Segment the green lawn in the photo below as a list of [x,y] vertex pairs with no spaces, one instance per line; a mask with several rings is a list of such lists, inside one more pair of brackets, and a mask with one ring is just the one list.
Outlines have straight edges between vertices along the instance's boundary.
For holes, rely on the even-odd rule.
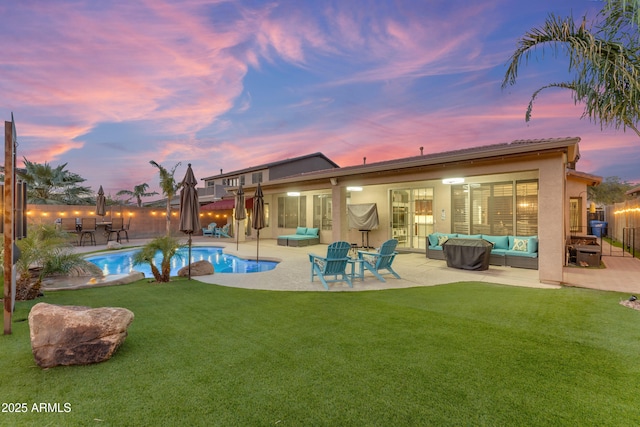
[[[619,305],[629,295],[572,288],[545,290],[472,283],[462,283],[432,287],[370,292],[271,292],[227,288],[182,280],[163,285],[140,282],[129,285],[73,291],[49,292],[40,301],[59,304],[126,307],[136,313],[127,340],[110,361],[95,365],[40,369],[34,363],[29,344],[28,311],[37,301],[17,303],[12,335],[0,338],[0,389],[3,404],[27,402],[28,413],[0,413],[0,425],[209,426],[328,425],[332,426],[549,425],[640,425],[640,312]],[[70,413],[40,413],[31,411],[34,403],[70,403]]]

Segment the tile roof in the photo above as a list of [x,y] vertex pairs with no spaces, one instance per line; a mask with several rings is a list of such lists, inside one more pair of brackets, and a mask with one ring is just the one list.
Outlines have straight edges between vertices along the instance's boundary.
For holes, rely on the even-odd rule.
[[[576,144],[580,141],[580,137],[566,137],[562,138],[534,139],[530,140],[515,140],[511,142],[493,144],[435,153],[426,154],[371,163],[347,166],[335,169],[308,172],[274,181],[274,183],[298,179],[302,177],[308,178],[328,176],[351,175],[355,173],[362,173],[429,165],[468,160],[480,159],[540,151],[562,149]],[[579,156],[576,148],[576,156]]]

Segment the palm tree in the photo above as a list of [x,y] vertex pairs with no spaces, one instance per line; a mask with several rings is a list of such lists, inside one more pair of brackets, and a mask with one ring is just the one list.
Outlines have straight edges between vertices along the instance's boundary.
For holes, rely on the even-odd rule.
[[525,117],[526,122],[530,120],[533,103],[542,90],[553,87],[563,88],[572,90],[575,103],[585,103],[585,108],[582,118],[586,117],[603,127],[630,128],[639,135],[638,124],[640,117],[640,61],[638,55],[640,43],[636,21],[638,1],[609,0],[608,4],[598,13],[599,20],[595,28],[587,28],[586,18],[578,26],[571,17],[559,18],[551,14],[541,27],[532,29],[519,39],[517,48],[512,56],[502,84],[502,88],[515,84],[519,66],[523,61],[525,65],[538,47],[544,52],[545,47],[549,48],[554,56],[557,56],[561,46],[569,57],[569,69],[573,74],[573,80],[545,85],[534,92],[530,100]]
[[152,160],[150,164],[158,169],[160,177],[159,185],[167,199],[166,210],[166,231],[167,235],[170,235],[171,200],[176,194],[181,185],[176,182],[174,176],[176,168],[182,163],[178,163],[169,171],[161,165]]
[[25,169],[17,172],[20,178],[27,183],[28,187],[27,193],[29,203],[38,204],[91,204],[95,202],[91,198],[92,192],[90,187],[78,185],[86,180],[77,174],[65,170],[67,162],[54,168],[46,162],[42,164],[31,162],[24,158]]
[[[133,255],[133,265],[144,264],[149,264],[151,268],[153,276],[157,282],[170,282],[171,258],[175,255],[181,246],[178,240],[168,235],[156,238],[147,244],[139,251]],[[159,251],[162,255],[162,259],[160,269],[156,266],[154,258]]]
[[156,192],[151,192],[149,193],[145,191],[150,187],[147,183],[142,183],[142,184],[134,186],[133,191],[127,190],[122,190],[117,193],[116,192],[116,196],[126,195],[131,197],[131,198],[135,197],[137,202],[137,206],[140,207],[142,206],[142,197],[148,197],[159,194]]
[[69,236],[63,231],[57,229],[52,225],[37,225],[30,228],[27,237],[17,241],[16,244],[20,250],[20,255],[15,266],[19,276],[16,282],[16,298],[21,300],[32,299],[38,296],[43,278],[54,274],[67,273],[73,269],[85,269],[100,275],[101,271],[82,258],[81,254],[75,253],[69,241]]

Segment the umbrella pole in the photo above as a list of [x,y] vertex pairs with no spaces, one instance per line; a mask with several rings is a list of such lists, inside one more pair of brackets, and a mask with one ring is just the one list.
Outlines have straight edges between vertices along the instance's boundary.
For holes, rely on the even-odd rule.
[[188,280],[191,280],[191,255],[192,239],[192,235],[193,234],[189,233],[188,246],[189,244],[188,257]]
[[257,233],[257,248],[256,259],[256,263],[260,262],[259,261],[259,243],[260,239],[259,234],[260,234],[260,230],[258,228]]
[[237,221],[236,229],[235,234],[236,232],[237,247],[236,249],[238,252],[239,248],[239,221]]

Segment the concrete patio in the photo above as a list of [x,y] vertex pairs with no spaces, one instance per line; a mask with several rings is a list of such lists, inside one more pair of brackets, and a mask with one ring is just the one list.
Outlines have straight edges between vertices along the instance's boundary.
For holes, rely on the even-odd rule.
[[[544,284],[539,282],[537,270],[494,266],[485,271],[468,271],[448,268],[445,261],[427,259],[423,253],[400,253],[394,262],[394,268],[403,279],[397,279],[391,276],[384,282],[379,281],[370,272],[365,272],[364,280],[355,280],[351,289],[345,282],[330,284],[329,291],[354,291],[395,289],[422,286],[430,286],[463,281],[474,281],[516,286],[552,289],[559,289],[559,285]],[[194,279],[202,282],[240,288],[280,291],[326,291],[318,280],[310,281],[309,253],[325,256],[327,245],[323,244],[300,248],[279,246],[275,239],[260,240],[260,260],[279,260],[280,264],[273,271],[251,274],[230,274],[220,273],[208,276],[201,276]],[[596,289],[629,293],[640,293],[640,261],[628,255],[624,257],[616,256],[603,256],[603,261],[607,268],[602,269],[573,267],[564,267],[565,285]],[[240,242],[238,249],[234,240],[197,236],[193,238],[193,245],[214,245],[224,247],[225,253],[237,255],[243,258],[256,259],[256,240]],[[65,284],[58,283],[45,285],[45,289],[67,289],[76,287],[86,287],[85,283]],[[78,252],[87,252],[106,249],[105,245],[76,247]],[[132,240],[127,246],[143,245],[148,240]]]

